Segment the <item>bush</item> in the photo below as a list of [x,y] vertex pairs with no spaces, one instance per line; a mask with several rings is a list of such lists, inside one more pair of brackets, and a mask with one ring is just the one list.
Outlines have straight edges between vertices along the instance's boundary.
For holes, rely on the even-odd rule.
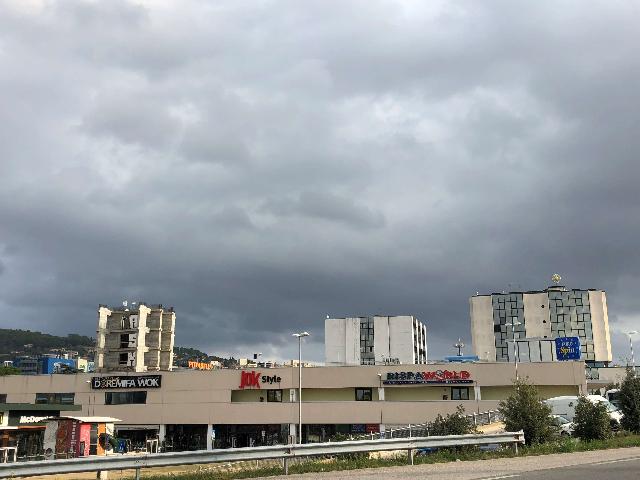
[[632,370],[628,368],[625,380],[621,384],[619,396],[620,408],[623,414],[622,423],[622,427],[627,430],[636,433],[640,433],[640,378],[636,377]]
[[574,435],[585,441],[599,440],[608,439],[611,435],[611,420],[607,410],[606,404],[601,402],[591,402],[585,396],[580,396],[576,405],[574,421]]
[[465,416],[465,411],[463,405],[458,405],[455,414],[449,414],[445,417],[439,414],[433,422],[428,423],[428,427],[429,435],[437,436],[456,435],[460,435],[473,433],[476,431],[475,426],[472,421]]
[[11,366],[0,366],[0,376],[14,375],[18,375],[21,374],[21,370],[19,368]]
[[524,431],[526,445],[541,443],[551,440],[556,431],[551,414],[551,408],[542,401],[536,387],[525,380],[520,379],[514,382],[515,391],[507,399],[500,402],[498,410],[503,415],[506,431]]

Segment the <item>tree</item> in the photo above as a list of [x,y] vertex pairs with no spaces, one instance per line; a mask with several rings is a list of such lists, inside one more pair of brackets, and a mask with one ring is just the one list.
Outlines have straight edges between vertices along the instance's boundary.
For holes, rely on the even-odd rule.
[[611,420],[607,410],[607,405],[602,402],[592,402],[583,396],[579,396],[575,409],[574,424],[574,435],[585,441],[606,439],[611,436]]
[[475,426],[471,420],[465,416],[465,411],[463,405],[458,405],[455,413],[449,414],[445,417],[439,414],[434,421],[429,423],[428,426],[429,435],[437,436],[454,435],[462,435],[476,432]]
[[504,419],[506,431],[516,431],[523,430],[525,437],[526,444],[528,445],[546,442],[552,438],[556,430],[551,413],[551,408],[543,402],[539,395],[537,388],[526,380],[521,379],[514,382],[515,392],[505,400],[501,401],[498,409]]
[[636,377],[632,370],[629,368],[625,379],[620,386],[619,399],[620,408],[623,414],[622,423],[622,427],[626,430],[636,433],[640,433],[640,377]]
[[0,366],[0,376],[13,375],[17,375],[21,374],[21,370],[15,367],[11,366]]

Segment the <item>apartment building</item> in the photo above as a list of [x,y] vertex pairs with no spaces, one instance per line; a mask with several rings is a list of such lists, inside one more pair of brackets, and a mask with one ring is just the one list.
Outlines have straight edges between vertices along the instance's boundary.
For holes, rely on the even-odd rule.
[[556,361],[555,339],[573,337],[579,338],[580,350],[580,358],[588,364],[603,366],[612,360],[612,354],[609,330],[606,295],[604,291],[593,289],[569,289],[559,284],[540,291],[498,293],[474,295],[469,299],[473,347],[474,352],[481,360],[502,362],[513,361],[517,351],[519,361]]
[[141,372],[161,370],[165,371],[173,369],[173,351],[175,331],[175,313],[172,308],[165,308],[161,305],[132,304],[130,309],[126,303],[120,308],[111,308],[101,305],[98,310],[98,322],[95,365],[96,371],[103,372]]
[[378,315],[365,317],[329,318],[325,319],[325,365],[371,365],[394,364],[423,364],[427,362],[427,338],[426,325],[413,316],[385,316]]

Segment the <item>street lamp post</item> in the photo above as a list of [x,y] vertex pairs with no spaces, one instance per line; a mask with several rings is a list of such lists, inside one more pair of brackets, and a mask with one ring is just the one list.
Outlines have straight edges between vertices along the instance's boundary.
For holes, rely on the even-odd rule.
[[298,338],[299,348],[299,373],[298,396],[298,443],[302,445],[302,396],[301,398],[302,390],[302,365],[301,344],[302,338],[310,335],[306,330],[305,332],[297,333],[291,335]]
[[631,356],[631,360],[633,371],[635,376],[636,372],[635,361],[633,348],[632,335],[638,334],[638,331],[631,331],[626,333],[629,339],[630,350]]
[[516,380],[517,382],[519,378],[518,375],[518,350],[515,335],[515,327],[521,325],[522,323],[516,320],[515,320],[510,323],[506,323],[505,325],[507,326],[511,326],[512,328],[513,337],[514,353],[515,375]]

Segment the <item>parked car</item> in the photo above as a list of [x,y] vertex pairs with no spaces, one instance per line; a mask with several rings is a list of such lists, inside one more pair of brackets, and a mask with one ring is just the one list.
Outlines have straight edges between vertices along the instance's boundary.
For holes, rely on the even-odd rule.
[[575,426],[575,424],[566,418],[560,415],[553,415],[553,423],[559,428],[559,432],[561,436],[572,436]]
[[[553,415],[561,416],[572,422],[574,421],[575,413],[575,409],[579,396],[561,396],[559,397],[555,397],[545,400],[545,403],[551,407]],[[593,403],[603,403],[606,405],[607,411],[611,420],[612,429],[618,429],[622,418],[622,414],[620,410],[608,401],[605,397],[598,395],[587,395],[585,398]]]

